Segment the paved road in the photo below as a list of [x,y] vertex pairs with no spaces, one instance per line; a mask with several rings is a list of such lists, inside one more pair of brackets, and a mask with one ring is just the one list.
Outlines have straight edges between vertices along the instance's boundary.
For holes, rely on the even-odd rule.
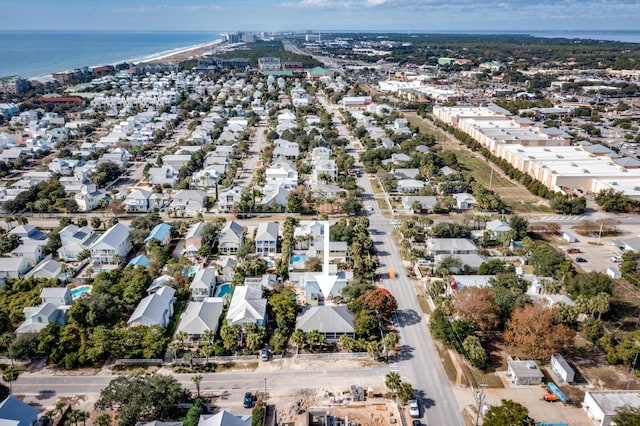
[[[373,386],[379,388],[383,387],[384,372],[382,367],[371,368],[316,370],[310,371],[306,369],[292,370],[282,370],[272,369],[265,371],[210,373],[202,374],[201,390],[225,394],[234,393],[240,395],[247,390],[263,389],[266,381],[268,388],[281,390],[294,390],[302,388],[347,387],[353,384],[365,387]],[[57,376],[25,373],[19,376],[18,380],[12,384],[14,394],[33,396],[46,394],[50,397],[54,395],[83,395],[98,394],[112,380],[118,376],[112,375],[70,376]],[[195,390],[195,386],[192,380],[193,374],[172,374],[185,388]]]
[[[379,210],[369,178],[367,173],[358,179],[358,184],[363,190],[363,199],[366,211],[370,212],[370,224],[369,231],[377,250],[380,263],[380,272],[385,273],[392,267],[396,273],[397,278],[383,281],[383,286],[393,294],[398,303],[397,323],[400,336],[401,351],[389,366],[389,371],[397,371],[403,380],[412,384],[420,401],[422,419],[428,424],[439,425],[464,425],[461,413],[435,347],[424,316],[418,303],[415,291],[405,272],[405,267],[399,252],[399,248],[392,236],[393,227],[392,220],[384,217]],[[348,135],[347,128],[338,120],[333,120],[340,135]],[[327,103],[325,97],[318,97],[325,108],[337,118],[335,109]],[[347,147],[356,160],[356,165],[360,165],[358,152],[352,144]]]
[[250,141],[250,147],[246,159],[241,169],[241,175],[235,179],[233,185],[243,188],[247,188],[252,180],[254,171],[256,170],[259,158],[265,143],[266,122],[264,119],[260,121],[255,134]]

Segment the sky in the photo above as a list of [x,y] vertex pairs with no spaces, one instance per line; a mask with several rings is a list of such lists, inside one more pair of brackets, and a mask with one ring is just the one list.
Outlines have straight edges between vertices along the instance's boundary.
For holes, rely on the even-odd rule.
[[81,0],[0,0],[0,30],[131,30],[154,31],[296,31],[303,30],[326,31],[390,31],[409,32],[522,31],[557,30],[580,31],[607,30],[640,30],[640,1],[634,0],[410,0]]

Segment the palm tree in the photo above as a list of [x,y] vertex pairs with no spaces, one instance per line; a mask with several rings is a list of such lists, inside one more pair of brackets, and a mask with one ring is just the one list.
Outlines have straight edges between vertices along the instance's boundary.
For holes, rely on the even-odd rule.
[[298,355],[300,347],[303,347],[306,341],[306,336],[305,334],[302,330],[298,329],[293,332],[293,333],[291,337],[291,341],[296,345],[296,355]]
[[86,421],[90,416],[89,412],[85,411],[78,411],[77,414],[78,420],[80,420],[83,422],[83,426],[86,426]]
[[172,355],[174,361],[174,363],[177,358],[177,355],[178,351],[184,346],[179,342],[175,340],[168,345],[168,349],[169,351]]
[[399,374],[395,371],[391,371],[386,374],[385,379],[385,386],[391,390],[394,396],[401,383],[401,379]]
[[72,410],[68,413],[65,423],[65,424],[72,423],[76,426],[78,426],[78,420],[80,419],[79,412],[80,411]]
[[183,348],[185,344],[185,343],[188,339],[188,334],[185,332],[181,331],[176,334],[176,340],[180,342],[182,346]]
[[5,382],[9,383],[10,394],[12,394],[12,382],[16,381],[20,373],[15,367],[8,367],[4,372],[2,376],[2,378]]
[[60,412],[60,416],[62,416],[64,411],[63,409],[65,408],[67,404],[63,401],[57,401],[54,408]]
[[7,352],[8,355],[12,362],[12,367],[13,365],[13,360],[12,358],[9,350],[12,342],[13,342],[13,334],[9,332],[6,332],[0,336],[0,345],[1,345],[6,348]]
[[199,374],[197,375],[192,376],[191,380],[193,381],[196,387],[197,396],[200,397],[200,385],[203,378],[203,376]]

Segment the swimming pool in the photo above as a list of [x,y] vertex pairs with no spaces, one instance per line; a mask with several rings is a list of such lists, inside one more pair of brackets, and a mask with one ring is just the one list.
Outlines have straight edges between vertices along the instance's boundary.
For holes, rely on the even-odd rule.
[[71,292],[72,300],[75,300],[81,296],[86,293],[90,293],[92,287],[87,285],[86,286],[82,286],[72,289]]
[[214,297],[222,297],[228,294],[231,294],[232,290],[232,285],[229,283],[224,283],[217,286],[214,295]]
[[304,262],[306,261],[307,257],[306,255],[302,254],[294,254],[291,258],[291,263]]

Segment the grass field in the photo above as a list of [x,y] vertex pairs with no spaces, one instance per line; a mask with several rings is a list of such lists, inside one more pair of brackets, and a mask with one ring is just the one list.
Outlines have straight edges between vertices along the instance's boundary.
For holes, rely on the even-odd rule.
[[430,133],[437,135],[437,140],[443,151],[451,151],[455,152],[458,162],[462,168],[472,174],[476,181],[499,194],[502,199],[515,213],[548,213],[552,212],[545,200],[533,195],[524,187],[508,178],[498,169],[476,152],[471,151],[451,136],[440,129],[435,127],[414,113],[404,113],[412,126],[417,126],[421,132]]

